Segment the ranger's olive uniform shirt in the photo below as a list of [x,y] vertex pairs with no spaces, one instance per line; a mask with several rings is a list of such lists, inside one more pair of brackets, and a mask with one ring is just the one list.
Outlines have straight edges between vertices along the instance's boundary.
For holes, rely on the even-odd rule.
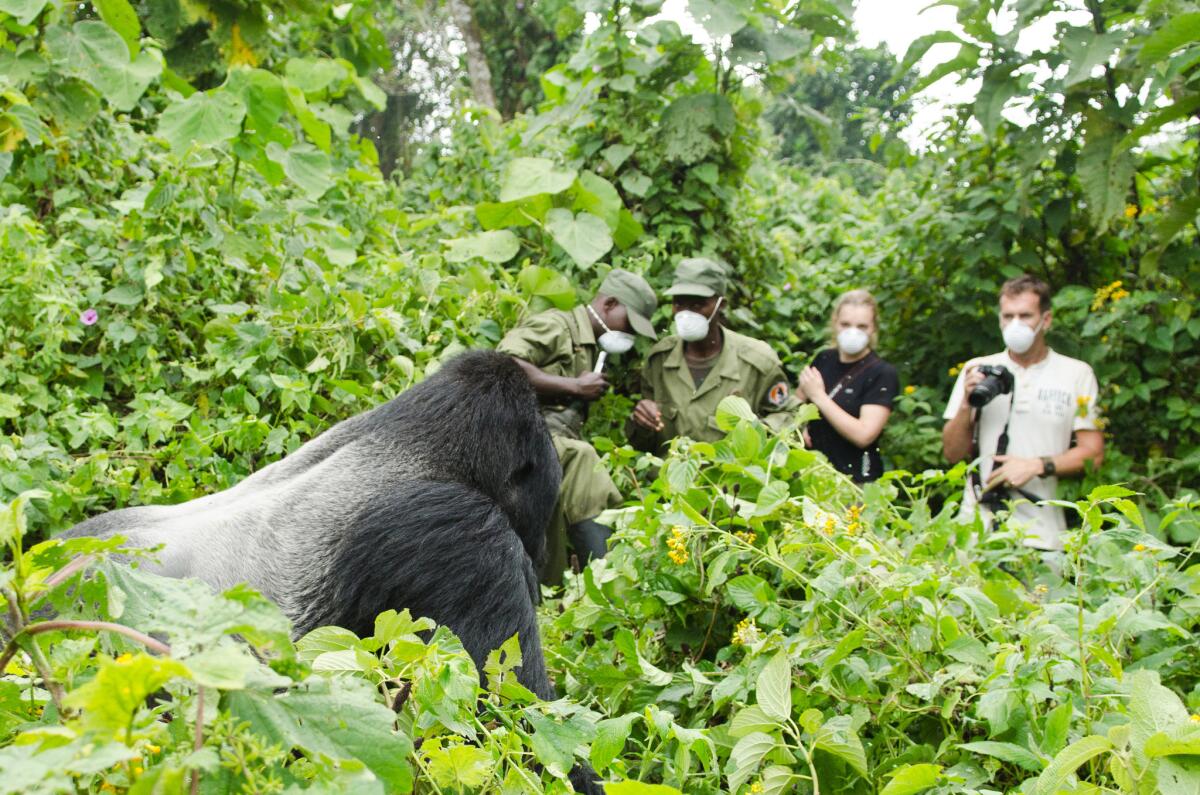
[[[581,305],[568,312],[555,309],[542,312],[529,318],[507,333],[497,347],[497,351],[525,360],[549,375],[572,378],[591,370],[596,359],[598,348],[586,307]],[[542,412],[551,433],[579,438],[584,418],[584,411],[580,401],[563,402],[542,400]]]
[[[676,436],[686,436],[698,441],[716,441],[727,435],[717,426],[715,415],[718,403],[727,396],[738,395],[746,399],[759,417],[776,430],[785,423],[798,402],[790,392],[787,379],[777,355],[766,343],[723,328],[723,347],[700,386],[695,385],[684,354],[684,341],[676,335],[661,339],[650,351],[643,371],[643,397],[656,401],[665,427],[656,434],[634,424],[630,430],[641,446],[657,448]],[[645,444],[652,439],[653,445]]]

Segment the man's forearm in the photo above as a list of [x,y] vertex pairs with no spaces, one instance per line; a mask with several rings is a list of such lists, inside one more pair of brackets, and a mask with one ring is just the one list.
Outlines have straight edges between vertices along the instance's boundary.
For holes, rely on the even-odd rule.
[[537,395],[546,398],[576,398],[577,379],[548,374],[528,361],[514,356],[513,359],[526,374]]
[[1077,435],[1077,444],[1064,452],[1050,457],[1053,461],[1057,477],[1070,477],[1082,475],[1086,470],[1089,463],[1095,468],[1099,467],[1103,460],[1103,439],[1098,431],[1080,431]]
[[971,412],[970,407],[960,407],[957,414],[946,423],[943,429],[943,453],[947,460],[953,464],[965,459],[971,454]]

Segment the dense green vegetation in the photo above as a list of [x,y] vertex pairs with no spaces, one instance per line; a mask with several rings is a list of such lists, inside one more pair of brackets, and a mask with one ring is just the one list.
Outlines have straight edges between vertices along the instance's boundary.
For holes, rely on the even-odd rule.
[[[1186,1],[957,2],[959,30],[921,38],[900,61],[854,46],[851,2],[690,1],[712,42],[701,44],[655,15],[656,0],[471,1],[497,107],[481,107],[445,45],[448,4],[217,2],[0,0],[0,536],[8,550],[0,579],[6,610],[0,701],[0,792],[564,791],[573,758],[588,758],[614,793],[799,792],[1195,792],[1200,784],[1200,567],[1194,562],[1200,531],[1200,436],[1197,212],[1200,208],[1200,5]],[[110,563],[110,543],[46,540],[86,516],[122,505],[177,502],[225,488],[341,419],[397,394],[460,349],[491,346],[526,312],[575,303],[615,264],[663,285],[679,255],[719,254],[738,271],[733,322],[773,344],[794,373],[826,342],[827,309],[841,289],[866,285],[882,300],[882,349],[908,384],[883,446],[898,472],[862,492],[833,473],[794,433],[770,435],[737,399],[723,405],[724,442],[678,445],[663,462],[633,453],[620,434],[629,396],[605,398],[588,424],[627,498],[614,550],[545,602],[543,639],[563,700],[539,704],[514,681],[515,656],[496,656],[485,687],[453,635],[403,614],[383,614],[371,639],[327,627],[293,644],[278,609],[244,588],[221,595]],[[1101,382],[1110,454],[1068,496],[1075,520],[1061,577],[1002,528],[986,535],[953,519],[963,468],[940,474],[939,419],[956,365],[1000,345],[993,309],[999,283],[1029,270],[1058,286],[1052,345],[1092,363]],[[954,109],[917,154],[902,142],[913,94],[945,74],[980,81],[975,101]],[[921,77],[913,63],[935,42],[954,42],[958,55]],[[1021,31],[1060,19],[1046,51],[1018,49]]]

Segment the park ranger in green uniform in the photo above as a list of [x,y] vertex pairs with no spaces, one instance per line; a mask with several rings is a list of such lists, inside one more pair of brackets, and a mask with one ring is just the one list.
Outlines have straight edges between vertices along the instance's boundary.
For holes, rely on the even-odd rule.
[[588,404],[603,395],[609,385],[601,369],[605,355],[622,353],[633,347],[633,332],[656,340],[650,319],[658,303],[654,291],[641,276],[616,268],[607,275],[591,303],[566,311],[553,309],[532,316],[507,333],[496,349],[513,357],[531,379],[564,473],[558,505],[547,533],[547,549],[541,579],[548,584],[559,584],[567,561],[567,539],[582,563],[605,554],[611,529],[594,521],[604,509],[621,504],[621,497],[593,447],[580,437]]
[[779,358],[767,344],[723,327],[723,309],[728,279],[726,268],[715,260],[698,256],[679,261],[672,286],[665,293],[672,297],[676,334],[662,339],[651,348],[642,372],[643,398],[635,407],[629,429],[631,440],[640,448],[659,452],[673,437],[686,436],[699,441],[716,441],[726,435],[716,425],[715,415],[718,403],[730,394],[742,396],[769,426],[779,430],[788,420],[799,402],[791,393]]

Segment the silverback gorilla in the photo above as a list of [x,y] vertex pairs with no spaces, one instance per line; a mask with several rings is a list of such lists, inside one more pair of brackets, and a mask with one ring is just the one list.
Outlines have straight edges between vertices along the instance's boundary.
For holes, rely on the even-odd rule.
[[[546,672],[536,621],[537,575],[545,545],[545,530],[556,501],[562,472],[527,377],[508,356],[476,350],[453,358],[434,375],[389,402],[337,424],[290,455],[220,493],[172,506],[133,507],[93,517],[68,531],[67,536],[123,534],[131,547],[164,544],[156,571],[172,577],[196,577],[221,590],[245,581],[276,602],[293,622],[297,637],[321,625],[339,625],[361,635],[371,633],[376,615],[392,607],[430,618],[456,632],[481,672],[488,653],[519,632],[523,664],[517,677],[541,698],[556,698]],[[575,769],[571,778],[577,789],[600,793],[590,770]]]

